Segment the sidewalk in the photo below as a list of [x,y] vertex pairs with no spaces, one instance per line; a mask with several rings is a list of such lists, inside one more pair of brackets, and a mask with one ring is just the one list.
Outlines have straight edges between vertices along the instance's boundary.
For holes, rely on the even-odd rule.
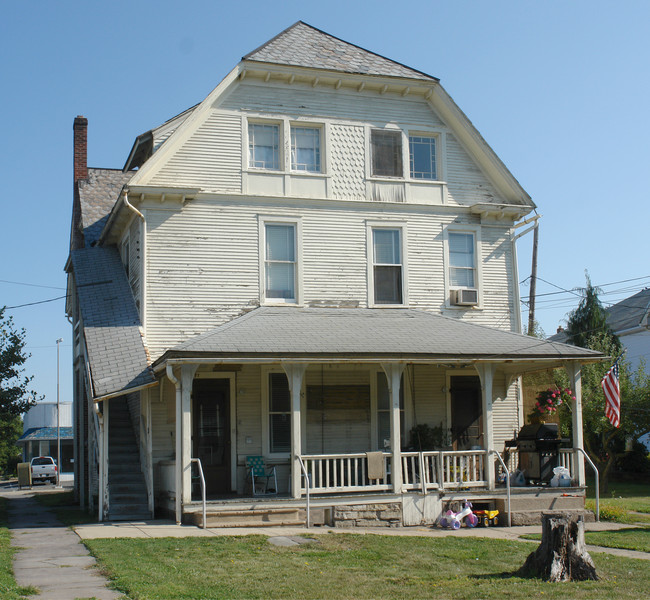
[[21,586],[34,586],[40,590],[40,594],[29,598],[41,598],[45,600],[73,600],[77,598],[95,598],[99,600],[116,600],[123,595],[107,588],[108,580],[97,571],[95,560],[74,532],[61,524],[48,509],[34,499],[34,491],[2,486],[0,490],[0,496],[7,498],[9,527],[11,531],[11,545],[19,549],[14,556],[13,566],[16,582]]

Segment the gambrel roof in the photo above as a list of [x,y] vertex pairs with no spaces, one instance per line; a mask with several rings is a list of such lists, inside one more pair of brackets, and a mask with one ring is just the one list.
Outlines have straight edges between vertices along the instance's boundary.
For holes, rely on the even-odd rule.
[[130,172],[125,173],[119,170],[110,169],[88,168],[88,179],[82,179],[77,182],[79,192],[80,210],[80,226],[84,236],[85,246],[89,247],[98,240],[108,217],[123,187],[132,177],[134,173]]
[[71,255],[90,367],[94,395],[95,399],[130,392],[156,383],[150,365],[139,316],[117,248],[92,247],[72,251]]
[[305,23],[300,20],[255,50],[243,57],[243,61],[253,61],[359,74],[410,78],[437,82],[436,78],[342,40]]

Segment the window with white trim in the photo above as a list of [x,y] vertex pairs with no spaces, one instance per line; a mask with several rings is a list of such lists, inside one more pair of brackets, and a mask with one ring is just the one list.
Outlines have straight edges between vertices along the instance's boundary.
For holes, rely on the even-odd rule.
[[281,170],[281,156],[280,147],[281,128],[279,124],[269,123],[265,123],[249,122],[248,127],[249,163],[249,167],[270,170]]
[[378,304],[399,305],[403,304],[403,267],[401,238],[402,232],[400,228],[372,228],[372,260],[374,303]]
[[[377,373],[377,415],[378,443],[380,451],[386,448],[386,439],[390,443],[390,431],[391,410],[392,406],[387,378],[385,372],[381,371]],[[405,424],[404,401],[404,378],[402,374],[401,378],[399,399],[400,405],[400,429],[402,445],[406,445],[405,433],[406,429]]]
[[268,383],[269,396],[268,400],[269,448],[269,453],[287,453],[291,451],[291,397],[287,377],[285,373],[282,372],[268,373],[269,380]]
[[270,300],[284,302],[296,302],[297,298],[296,290],[297,284],[297,264],[296,223],[265,222],[264,227],[264,298]]
[[429,180],[437,180],[437,175],[436,144],[437,142],[436,137],[431,135],[411,134],[409,137],[409,152],[410,176],[412,179]]
[[476,265],[476,258],[475,237],[473,233],[465,232],[449,232],[448,236],[449,250],[449,287],[454,288],[477,288]]
[[378,177],[403,177],[402,138],[402,132],[391,130],[371,130],[370,139],[371,169],[371,175]]
[[291,125],[291,169],[295,171],[301,171],[319,173],[322,171],[321,162],[321,128],[317,127],[296,125]]

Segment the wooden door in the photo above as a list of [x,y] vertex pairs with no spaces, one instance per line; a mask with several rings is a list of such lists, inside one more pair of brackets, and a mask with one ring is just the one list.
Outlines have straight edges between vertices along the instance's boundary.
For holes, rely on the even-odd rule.
[[454,450],[469,450],[476,446],[483,446],[481,389],[479,377],[470,376],[453,376],[450,382],[452,426],[452,443]]
[[[230,427],[230,379],[204,379],[194,381],[192,404],[192,419],[193,429],[192,444],[193,458],[200,458],[206,482],[206,492],[208,497],[214,497],[231,492],[231,450]],[[200,487],[193,484],[193,491],[200,495]]]

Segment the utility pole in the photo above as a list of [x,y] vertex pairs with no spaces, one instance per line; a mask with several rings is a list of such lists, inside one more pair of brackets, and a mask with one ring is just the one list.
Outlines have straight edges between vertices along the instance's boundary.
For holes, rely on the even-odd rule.
[[532,257],[532,263],[530,287],[529,302],[528,335],[533,335],[535,326],[535,302],[536,290],[537,268],[538,235],[539,229],[539,225],[536,221],[534,231]]
[[57,354],[57,487],[60,488],[61,484],[60,475],[62,466],[61,455],[60,426],[60,378],[59,374],[60,370],[60,345],[63,341],[63,337],[56,340]]

